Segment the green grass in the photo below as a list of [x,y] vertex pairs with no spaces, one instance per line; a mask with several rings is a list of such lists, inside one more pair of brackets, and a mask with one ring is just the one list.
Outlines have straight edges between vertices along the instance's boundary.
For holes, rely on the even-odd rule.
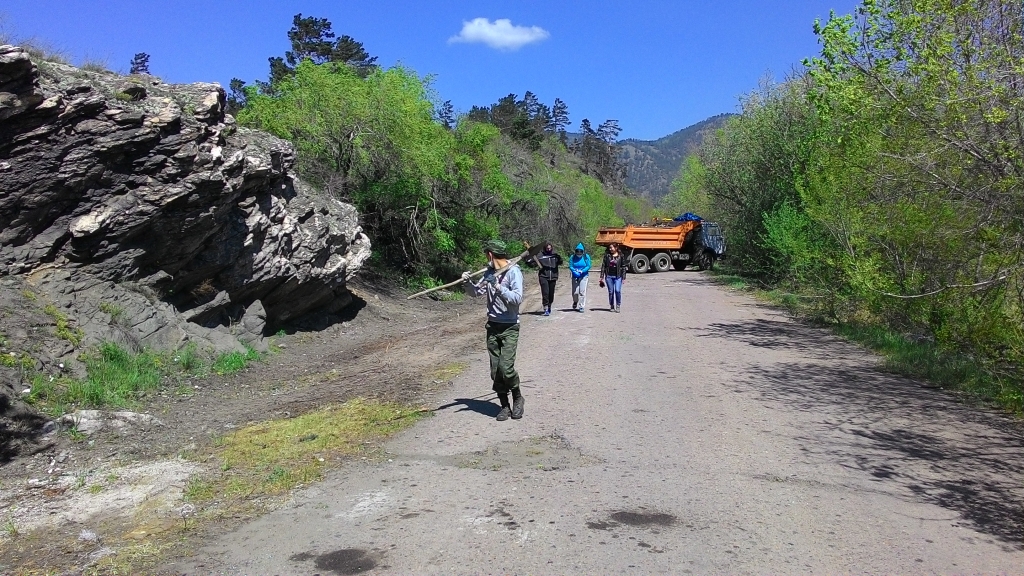
[[421,410],[393,403],[357,399],[338,406],[328,407],[296,417],[268,421],[248,426],[219,438],[210,456],[220,463],[219,472],[207,477],[195,477],[186,484],[185,497],[188,502],[202,502],[217,498],[246,500],[256,497],[283,493],[299,485],[322,479],[325,471],[338,456],[356,453],[364,449],[364,442],[388,436],[414,423],[426,414]]
[[180,389],[183,379],[205,377],[210,373],[227,374],[244,368],[247,364],[260,358],[259,353],[251,349],[244,353],[222,354],[209,367],[195,346],[191,345],[175,352],[160,352],[149,350],[134,353],[113,342],[105,342],[97,350],[80,356],[86,366],[86,378],[78,379],[64,376],[58,377],[36,374],[33,378],[28,400],[50,415],[59,416],[76,408],[127,407],[148,393],[177,384]]
[[260,359],[260,354],[255,349],[248,347],[246,353],[238,352],[225,353],[219,356],[215,359],[211,368],[213,372],[219,375],[231,374],[239,371],[243,369],[250,363]]

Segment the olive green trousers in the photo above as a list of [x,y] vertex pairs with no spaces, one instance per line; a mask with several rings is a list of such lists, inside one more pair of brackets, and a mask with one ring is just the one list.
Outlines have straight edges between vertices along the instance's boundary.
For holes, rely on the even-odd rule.
[[518,389],[520,384],[520,378],[514,366],[516,356],[520,325],[488,322],[486,326],[487,346],[490,363],[490,372],[493,383],[493,390],[498,393],[507,393],[514,389]]

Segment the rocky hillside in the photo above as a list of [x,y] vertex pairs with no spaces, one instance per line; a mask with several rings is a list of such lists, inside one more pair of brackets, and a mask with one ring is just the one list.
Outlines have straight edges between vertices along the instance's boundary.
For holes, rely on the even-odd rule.
[[619,142],[628,171],[626,181],[627,186],[636,193],[647,197],[656,202],[669,193],[672,180],[676,177],[686,155],[700,143],[703,130],[713,130],[722,124],[732,114],[723,114],[709,118],[657,140],[647,141],[630,139]]
[[[75,351],[111,339],[135,348],[175,349],[190,341],[215,352],[240,349],[244,343],[260,347],[264,333],[289,323],[321,320],[352,301],[345,284],[370,254],[370,246],[353,207],[315,192],[292,174],[294,151],[288,143],[260,132],[239,128],[224,111],[225,93],[217,84],[168,85],[151,76],[92,72],[49,62],[33,62],[22,48],[0,45],[0,303],[0,352],[12,356],[29,354],[38,369],[57,364],[74,365]],[[26,326],[15,318],[30,304],[47,309],[51,326]],[[71,337],[29,342],[34,331],[55,335],[60,330]]]

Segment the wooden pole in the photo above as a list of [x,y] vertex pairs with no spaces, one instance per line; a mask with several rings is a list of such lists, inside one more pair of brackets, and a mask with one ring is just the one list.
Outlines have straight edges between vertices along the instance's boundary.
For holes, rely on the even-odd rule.
[[[448,288],[461,284],[464,280],[461,278],[452,282],[416,293],[407,297],[407,300]],[[531,255],[532,249],[529,248],[518,256],[509,260],[507,264],[494,273],[499,274],[517,263],[522,259]],[[470,274],[471,278],[484,274],[488,269],[486,267]]]

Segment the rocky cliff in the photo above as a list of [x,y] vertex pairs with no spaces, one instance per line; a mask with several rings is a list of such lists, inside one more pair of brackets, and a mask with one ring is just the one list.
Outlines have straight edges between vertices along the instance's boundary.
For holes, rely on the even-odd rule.
[[[291,322],[320,318],[346,306],[352,300],[345,284],[369,255],[370,247],[354,208],[310,189],[290,172],[295,158],[290,144],[266,134],[238,127],[224,111],[225,93],[217,84],[168,85],[153,76],[91,72],[60,64],[31,61],[26,52],[15,46],[0,46],[0,291],[7,290],[9,307],[15,294],[51,304],[81,338],[59,350],[40,350],[44,362],[67,356],[74,347],[111,340],[168,350],[189,342],[218,351],[240,348],[239,340],[259,347],[264,333]],[[17,348],[18,340],[7,333],[5,348]],[[15,326],[7,331],[20,332],[27,328]]]

